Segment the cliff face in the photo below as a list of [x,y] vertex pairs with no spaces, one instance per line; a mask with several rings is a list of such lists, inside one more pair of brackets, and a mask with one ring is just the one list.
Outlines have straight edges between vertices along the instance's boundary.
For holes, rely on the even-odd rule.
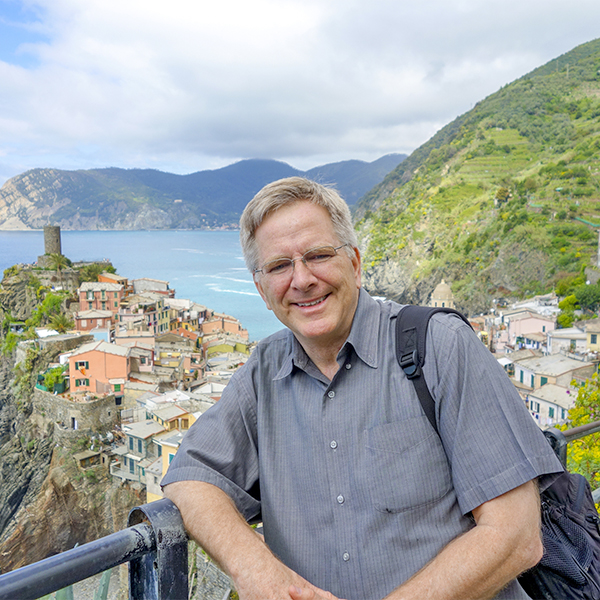
[[[0,355],[0,572],[6,572],[66,550],[124,528],[130,508],[145,502],[145,496],[115,482],[108,473],[107,466],[98,466],[84,472],[80,470],[73,455],[89,447],[88,433],[78,430],[57,437],[53,424],[33,413],[31,398],[36,374],[43,371],[50,362],[55,361],[60,349],[55,347],[33,352],[22,348],[10,355]],[[30,315],[34,305],[28,295],[25,279],[14,276],[4,280],[1,287],[0,324],[4,318],[3,308],[22,319]],[[5,333],[0,329],[0,347]],[[22,361],[15,364],[17,357]]]

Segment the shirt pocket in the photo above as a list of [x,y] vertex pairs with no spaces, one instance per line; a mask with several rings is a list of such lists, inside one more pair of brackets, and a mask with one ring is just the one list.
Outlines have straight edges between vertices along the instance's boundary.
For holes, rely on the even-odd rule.
[[435,502],[447,494],[453,486],[449,464],[439,436],[432,428],[426,417],[423,416],[377,426],[366,431],[366,448],[368,479],[372,501],[378,511],[389,513],[401,512]]

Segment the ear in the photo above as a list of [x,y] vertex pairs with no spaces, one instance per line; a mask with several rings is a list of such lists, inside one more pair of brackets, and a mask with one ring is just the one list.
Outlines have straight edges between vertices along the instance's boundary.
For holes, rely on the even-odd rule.
[[254,274],[253,279],[254,283],[261,297],[265,303],[268,310],[272,310],[272,308],[268,300],[268,298],[264,291],[259,278],[257,278]]
[[353,248],[354,255],[351,259],[352,264],[353,264],[355,280],[356,282],[356,287],[359,288],[361,287],[361,257],[360,252],[358,248]]

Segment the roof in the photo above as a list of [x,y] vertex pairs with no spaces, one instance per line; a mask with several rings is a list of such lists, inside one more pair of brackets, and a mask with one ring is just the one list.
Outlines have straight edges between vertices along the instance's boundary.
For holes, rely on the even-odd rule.
[[431,297],[437,299],[454,299],[453,294],[451,289],[449,285],[443,280],[437,285],[432,294]]
[[547,337],[545,333],[537,332],[530,332],[532,333],[520,334],[522,338],[536,342],[546,342],[547,338]]
[[89,310],[80,311],[76,313],[76,318],[82,319],[103,318],[111,318],[113,314],[111,310],[97,310],[93,309]]
[[538,319],[554,323],[556,318],[552,317],[543,315],[532,310],[521,310],[513,314],[509,314],[505,313],[504,316],[505,320],[508,319],[511,321],[518,321],[531,318]]
[[184,415],[188,414],[188,412],[180,407],[171,403],[166,405],[162,405],[156,408],[149,410],[152,414],[165,421],[169,421],[180,417]]
[[593,364],[583,362],[569,358],[561,354],[554,354],[548,356],[536,357],[515,361],[515,364],[541,375],[546,375],[554,377],[559,376],[577,370],[585,368],[593,368]]
[[87,450],[73,455],[73,458],[79,461],[92,457],[101,455],[99,451],[97,451]]
[[566,409],[570,408],[574,405],[577,394],[575,390],[558,385],[552,384],[547,384],[537,389],[536,389],[529,393],[529,397],[552,403]]
[[82,282],[79,288],[79,292],[90,291],[119,291],[123,289],[123,285],[115,283],[103,282]]
[[162,435],[155,440],[161,445],[165,444],[171,446],[175,447],[179,447],[180,444],[184,437],[185,433],[178,430],[175,430],[171,432],[166,432],[171,435]]
[[576,327],[570,327],[572,328],[559,329],[548,332],[548,337],[563,339],[579,339],[586,340],[586,334],[583,330]]
[[79,356],[94,351],[106,353],[124,357],[128,357],[130,352],[130,348],[109,343],[102,340],[100,341],[95,341],[84,345],[74,351],[71,357]]
[[133,437],[144,439],[146,439],[156,434],[164,432],[164,428],[154,420],[150,419],[144,421],[123,425],[123,429],[124,433]]

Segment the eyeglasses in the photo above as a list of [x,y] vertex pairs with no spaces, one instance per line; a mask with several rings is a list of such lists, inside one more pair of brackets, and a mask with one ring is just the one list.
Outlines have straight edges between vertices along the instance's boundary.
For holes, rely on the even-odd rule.
[[338,250],[349,244],[343,244],[337,247],[325,246],[311,249],[304,253],[302,257],[296,259],[286,258],[280,258],[266,263],[260,268],[253,271],[254,274],[261,273],[266,276],[277,278],[285,276],[290,276],[294,270],[294,263],[300,259],[306,267],[313,272],[336,255]]

